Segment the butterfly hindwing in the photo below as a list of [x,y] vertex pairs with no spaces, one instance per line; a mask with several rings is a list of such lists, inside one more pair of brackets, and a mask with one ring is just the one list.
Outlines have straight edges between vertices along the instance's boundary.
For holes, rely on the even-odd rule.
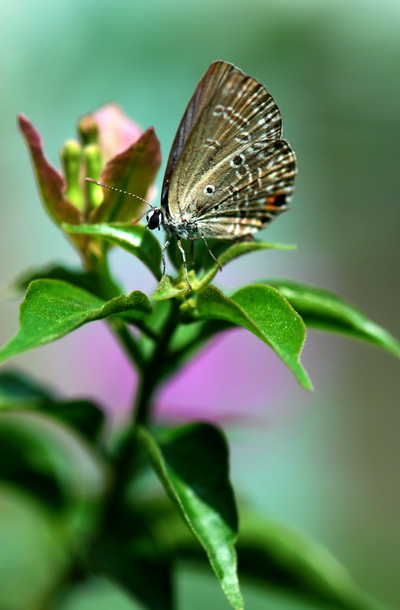
[[196,209],[191,210],[193,218],[204,236],[231,238],[239,237],[256,231],[268,225],[273,218],[287,209],[293,189],[296,167],[295,155],[287,142],[283,140],[265,140],[256,142],[250,146],[242,147],[229,156],[221,165],[221,171],[215,173],[211,168],[193,188],[189,195],[190,201],[196,201]]

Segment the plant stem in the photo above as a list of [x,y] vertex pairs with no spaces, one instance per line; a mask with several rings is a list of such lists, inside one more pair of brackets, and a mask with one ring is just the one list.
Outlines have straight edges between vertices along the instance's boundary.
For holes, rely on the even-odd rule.
[[159,338],[155,346],[152,354],[143,367],[139,386],[134,405],[131,424],[134,428],[137,424],[146,425],[150,415],[150,403],[156,389],[164,375],[164,371],[166,364],[165,360],[171,338],[177,327],[179,322],[178,303],[173,299],[170,300],[170,311],[159,334]]
[[116,283],[111,275],[106,251],[104,250],[102,256],[93,257],[91,271],[96,274],[98,286],[98,295],[106,300],[109,300],[121,294],[121,289]]
[[114,333],[117,339],[134,366],[140,370],[144,367],[144,357],[137,343],[128,328],[125,322],[118,318],[111,318],[108,322],[111,329]]
[[[172,336],[179,323],[179,304],[171,298],[169,315],[159,333],[160,338],[154,346],[153,352],[147,360],[142,359],[139,370],[140,378],[131,419],[113,462],[115,477],[112,487],[110,488],[108,505],[105,517],[105,525],[113,519],[121,506],[121,501],[126,488],[137,466],[137,459],[136,455],[137,447],[135,437],[137,425],[146,425],[150,418],[151,401],[165,373],[167,354]],[[134,363],[137,359],[137,355],[131,352],[130,357]],[[130,348],[124,337],[124,346],[129,352]],[[122,335],[118,336],[121,341]]]

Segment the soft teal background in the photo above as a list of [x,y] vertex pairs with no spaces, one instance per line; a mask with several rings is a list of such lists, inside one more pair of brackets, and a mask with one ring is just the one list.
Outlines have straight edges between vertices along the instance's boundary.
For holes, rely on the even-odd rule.
[[[395,0],[245,0],[93,1],[2,0],[0,17],[1,63],[1,236],[0,247],[2,299],[0,338],[5,342],[17,327],[18,301],[4,300],[13,277],[27,268],[56,260],[75,265],[77,257],[43,212],[37,196],[27,154],[16,128],[15,113],[24,112],[41,131],[49,158],[56,164],[59,145],[73,134],[77,117],[113,99],[144,127],[155,125],[166,157],[181,114],[197,81],[212,59],[228,59],[263,82],[277,99],[283,115],[285,132],[299,158],[299,175],[291,212],[274,223],[265,235],[267,239],[300,244],[297,253],[277,252],[252,255],[228,267],[218,278],[220,286],[237,286],[249,279],[276,275],[328,286],[362,307],[375,320],[399,336],[400,106],[400,4]],[[242,333],[235,342],[236,366],[246,367],[242,379],[224,374],[223,359],[227,349],[232,360],[232,337],[222,338],[201,371],[211,401],[215,385],[219,386],[215,408],[224,410],[239,392],[242,413],[251,412],[251,419],[243,426],[236,421],[226,426],[233,444],[232,475],[235,486],[263,513],[286,520],[322,541],[350,568],[357,581],[393,609],[400,608],[399,566],[400,562],[400,460],[399,367],[395,359],[368,346],[310,332],[303,359],[317,388],[313,394],[303,392],[273,356],[249,344],[242,353]],[[104,352],[113,349],[107,332],[97,323],[59,342],[18,358],[15,365],[62,389],[65,394],[96,395],[110,411],[121,412],[126,408],[133,380],[116,351],[109,360]],[[117,252],[112,261],[128,287],[151,288],[151,282],[137,261]],[[193,597],[209,591],[209,585],[186,574],[180,581],[181,608],[194,610]],[[174,412],[184,381],[160,399],[162,413]],[[228,608],[216,585],[211,581],[209,608]],[[109,598],[102,583],[95,585],[106,608],[126,608]],[[271,597],[268,608],[300,608],[299,604],[283,605]],[[77,610],[90,607],[83,598],[70,606]],[[265,608],[264,602],[252,600],[250,592],[249,608]],[[251,379],[251,357],[260,373]],[[189,392],[179,410],[191,408]],[[197,395],[192,404],[199,410]]]

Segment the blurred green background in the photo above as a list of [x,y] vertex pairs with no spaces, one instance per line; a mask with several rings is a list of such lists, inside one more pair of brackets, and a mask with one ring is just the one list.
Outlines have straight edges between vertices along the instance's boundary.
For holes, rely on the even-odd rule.
[[[8,300],[10,282],[22,271],[54,261],[76,264],[78,258],[46,216],[39,203],[27,153],[16,127],[16,112],[24,112],[42,133],[48,157],[58,164],[57,152],[65,138],[73,136],[77,117],[113,99],[143,127],[155,126],[166,159],[178,122],[195,85],[211,61],[219,58],[233,63],[265,84],[278,102],[283,116],[284,134],[298,154],[299,174],[291,212],[278,219],[265,234],[267,240],[299,244],[298,251],[255,254],[229,265],[217,279],[220,286],[233,287],[263,276],[287,277],[331,288],[363,308],[370,317],[399,337],[400,122],[400,4],[395,0],[197,0],[96,1],[2,0],[0,20],[1,54],[1,157],[0,178],[2,223],[0,249],[2,290],[0,339],[5,342],[17,328],[18,299]],[[232,443],[232,477],[235,488],[261,512],[286,521],[317,538],[348,566],[358,582],[393,610],[400,607],[399,569],[400,563],[400,428],[398,363],[389,355],[345,339],[309,332],[303,360],[315,384],[315,393],[306,395],[272,354],[253,351],[258,371],[263,363],[262,387],[254,390],[247,371],[242,382],[242,416],[249,408],[251,420],[227,422],[225,427]],[[62,341],[20,357],[14,365],[61,390],[67,397],[77,394],[97,397],[111,413],[125,411],[134,381],[100,323],[86,327]],[[214,580],[184,571],[178,584],[182,610],[197,608],[193,599],[202,595],[201,607],[228,608]],[[67,610],[131,607],[102,580],[92,590],[78,593]],[[151,280],[138,261],[121,252],[114,252],[113,266],[128,288],[152,289]],[[249,590],[248,607],[294,609],[301,606],[271,598],[268,604]],[[211,394],[218,371],[211,355],[201,370]],[[231,391],[225,376],[220,409],[225,408]],[[161,412],[165,418],[174,400],[173,391]],[[218,343],[221,356],[230,345],[228,337]],[[238,367],[249,357],[236,349]],[[279,379],[267,379],[269,362]],[[191,407],[189,394],[184,398],[189,416]]]

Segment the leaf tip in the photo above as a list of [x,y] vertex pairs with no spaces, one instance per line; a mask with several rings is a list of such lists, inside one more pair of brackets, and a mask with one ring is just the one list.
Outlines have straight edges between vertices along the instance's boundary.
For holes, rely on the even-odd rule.
[[295,364],[292,369],[298,381],[303,388],[308,391],[313,391],[314,387],[312,382],[307,372],[299,360]]

